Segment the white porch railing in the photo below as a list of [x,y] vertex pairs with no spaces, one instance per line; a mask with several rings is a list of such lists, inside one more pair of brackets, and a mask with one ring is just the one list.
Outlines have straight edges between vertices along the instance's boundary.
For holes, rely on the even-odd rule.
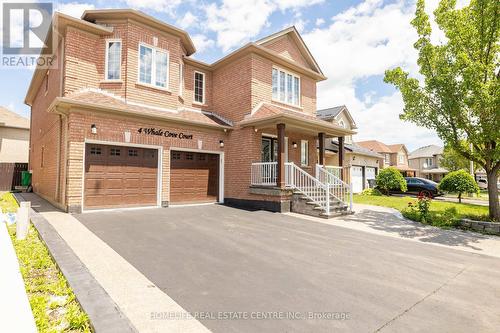
[[314,202],[322,208],[326,214],[330,214],[330,201],[329,188],[319,180],[291,162],[285,164],[285,183],[287,187],[291,187],[298,191],[303,195]]
[[277,162],[255,162],[257,163],[252,163],[251,168],[251,185],[277,186]]
[[328,172],[332,174],[336,177],[340,179],[341,179],[343,170],[343,167],[335,166],[327,166],[325,165],[324,167]]
[[[349,207],[352,212],[353,205],[353,200],[352,185],[345,182],[341,179],[340,175],[342,172],[342,167],[323,167],[322,165],[316,164],[316,178],[320,181],[328,186],[330,190],[329,192],[332,197],[337,200],[341,201],[345,203],[349,203]],[[331,172],[331,170],[337,170],[339,176]]]
[[[349,210],[352,210],[352,190],[350,185],[342,181],[341,178],[320,165],[316,165],[316,177],[311,175],[296,165],[292,161],[285,163],[285,186],[293,189],[299,192],[322,208],[327,216],[331,213],[330,208],[333,202],[341,202],[349,206]],[[251,165],[251,184],[259,186],[277,186],[277,162],[258,162]]]

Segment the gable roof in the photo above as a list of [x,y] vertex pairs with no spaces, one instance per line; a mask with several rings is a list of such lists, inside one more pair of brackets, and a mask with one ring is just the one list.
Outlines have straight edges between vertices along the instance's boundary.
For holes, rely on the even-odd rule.
[[0,127],[7,127],[25,129],[29,129],[30,127],[30,120],[24,117],[23,117],[16,113],[4,107],[0,107]]
[[401,150],[402,147],[408,154],[408,151],[405,145],[403,144],[390,144],[392,145],[387,145],[392,152],[395,153],[400,152],[398,151]]
[[92,23],[94,23],[99,20],[112,20],[128,18],[144,23],[157,29],[173,35],[180,38],[181,41],[186,50],[188,55],[195,53],[196,49],[188,33],[185,31],[156,18],[134,9],[96,9],[94,10],[87,10],[82,14],[81,19]]
[[268,43],[281,37],[287,35],[293,40],[298,47],[299,51],[311,68],[320,74],[324,75],[321,69],[312,54],[309,50],[301,36],[294,25],[290,27],[285,29],[281,31],[275,33],[256,41],[255,44],[259,45],[263,45]]
[[369,141],[365,141],[357,142],[356,144],[367,149],[380,153],[393,153],[392,149],[390,147],[383,143],[379,141],[375,140],[367,140]]
[[427,145],[429,146],[425,146],[421,147],[410,153],[408,158],[411,159],[427,157],[433,157],[434,155],[443,154],[443,147],[435,145]]
[[337,106],[325,109],[317,110],[316,115],[317,113],[317,117],[323,120],[329,121],[333,120],[337,120],[337,119],[342,113],[346,115],[346,116],[349,120],[351,124],[351,128],[353,129],[357,129],[357,126],[352,116],[349,111],[345,105],[340,105],[342,106]]

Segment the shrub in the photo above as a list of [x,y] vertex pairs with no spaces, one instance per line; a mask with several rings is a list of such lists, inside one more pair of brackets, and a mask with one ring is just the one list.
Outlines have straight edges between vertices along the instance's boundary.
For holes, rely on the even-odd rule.
[[376,185],[383,193],[388,194],[390,190],[400,190],[406,193],[407,189],[407,185],[405,180],[401,173],[397,169],[392,167],[388,167],[381,170],[376,178]]
[[439,190],[452,193],[458,193],[459,204],[461,203],[462,193],[466,193],[470,194],[475,193],[479,193],[479,188],[476,182],[473,177],[469,173],[464,170],[460,170],[451,172],[444,177],[441,181],[438,186]]
[[381,196],[382,194],[378,189],[368,188],[364,190],[360,193],[360,195],[375,196]]

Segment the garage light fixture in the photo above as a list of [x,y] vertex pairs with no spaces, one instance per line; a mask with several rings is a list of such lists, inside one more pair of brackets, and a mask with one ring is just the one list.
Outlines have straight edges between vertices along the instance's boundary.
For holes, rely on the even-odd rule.
[[297,148],[297,143],[296,142],[292,142],[292,146],[293,148]]
[[225,141],[221,140],[219,142],[221,148],[225,147],[224,146],[224,142]]
[[91,133],[93,134],[97,134],[97,128],[95,124],[92,124],[91,127]]

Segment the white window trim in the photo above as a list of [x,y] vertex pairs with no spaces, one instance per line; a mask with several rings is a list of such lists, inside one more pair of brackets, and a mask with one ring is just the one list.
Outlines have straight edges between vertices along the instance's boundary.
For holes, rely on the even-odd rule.
[[[300,149],[301,149],[300,154],[300,164],[305,167],[309,166],[309,141],[307,140],[301,140],[301,144]],[[305,150],[306,164],[304,164],[302,163],[303,145],[304,142],[307,143],[307,149]]]
[[[194,71],[193,74],[193,104],[204,105],[205,105],[206,101],[206,75],[204,72],[198,71]],[[196,80],[195,82],[196,74],[197,72],[203,76],[203,85],[202,102],[196,101],[195,98]]]
[[[302,106],[301,101],[302,103],[301,94],[301,79],[300,75],[298,75],[290,71],[288,71],[282,68],[277,66],[273,66],[272,69],[274,69],[278,70],[278,98],[274,98],[274,96],[272,96],[272,101],[283,104],[291,106],[297,108],[302,108]],[[288,103],[286,100],[288,87],[286,83],[286,78],[287,74],[292,75],[292,78],[293,78],[296,77],[299,79],[298,90],[298,104]],[[281,71],[285,73],[285,101],[281,101],[279,98],[280,90],[279,91],[280,83],[280,77],[279,72]],[[271,84],[272,82],[272,70],[271,72]],[[292,79],[292,87],[293,87],[294,80]],[[271,85],[271,96],[272,94],[272,83]]]
[[[168,50],[163,49],[141,42],[138,47],[138,59],[137,84],[157,89],[161,90],[170,91],[169,87],[170,79],[170,59]],[[141,63],[140,52],[141,46],[150,49],[155,52],[152,52],[151,77],[151,83],[141,82],[140,79],[140,67]],[[166,53],[167,59],[166,85],[165,87],[156,85],[156,52]]]
[[[122,58],[122,54],[123,48],[122,50],[123,43],[121,39],[106,39],[105,42],[105,69],[104,76],[105,74],[104,81],[107,82],[122,82],[121,77],[121,68]],[[119,78],[117,79],[108,79],[108,68],[109,44],[113,42],[120,42],[120,56],[119,63],[120,67],[119,74]]]

